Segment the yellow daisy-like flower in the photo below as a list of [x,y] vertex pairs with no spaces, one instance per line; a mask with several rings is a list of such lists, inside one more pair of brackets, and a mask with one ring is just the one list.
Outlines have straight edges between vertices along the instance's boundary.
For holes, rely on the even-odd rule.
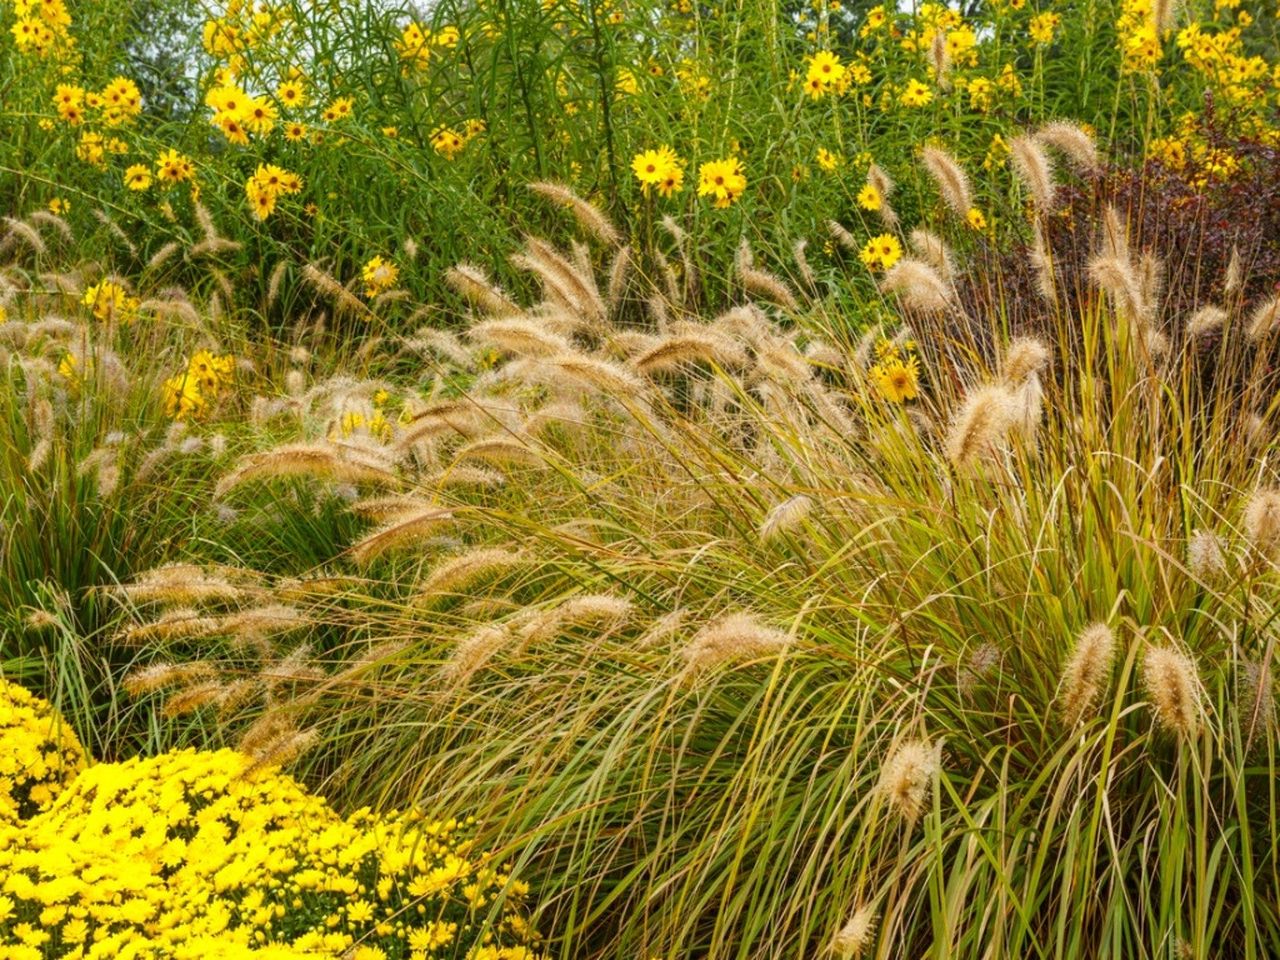
[[856,199],[858,204],[864,209],[870,211],[876,211],[880,210],[883,204],[883,198],[879,190],[872,183],[866,183],[858,194]]
[[728,207],[740,197],[747,184],[740,160],[734,156],[726,159],[706,162],[700,166],[699,174],[700,180],[698,192],[700,196],[711,196],[717,209]]
[[893,266],[902,256],[902,247],[897,238],[890,234],[885,233],[874,237],[869,240],[860,253],[860,259],[870,270],[886,270]]
[[144,191],[149,188],[153,181],[150,169],[146,164],[135,164],[130,166],[125,170],[124,177],[125,184],[131,191]]
[[299,80],[286,80],[279,85],[276,90],[276,97],[283,106],[288,109],[295,109],[306,105],[307,99],[305,89]]
[[899,404],[918,396],[918,363],[915,355],[911,355],[905,360],[897,356],[887,357],[870,368],[869,372],[871,380],[883,398],[892,403]]
[[933,90],[918,80],[911,78],[899,96],[899,102],[905,107],[918,107],[928,105],[933,99]]
[[987,225],[986,217],[980,209],[976,207],[971,207],[966,214],[966,221],[971,228],[978,231],[982,231],[986,229]]
[[840,166],[843,160],[840,156],[825,148],[818,148],[815,159],[819,167],[827,172],[835,172]]
[[380,255],[372,257],[363,267],[361,276],[365,284],[365,296],[370,299],[393,286],[397,280],[399,275],[398,267],[394,264],[385,260]]

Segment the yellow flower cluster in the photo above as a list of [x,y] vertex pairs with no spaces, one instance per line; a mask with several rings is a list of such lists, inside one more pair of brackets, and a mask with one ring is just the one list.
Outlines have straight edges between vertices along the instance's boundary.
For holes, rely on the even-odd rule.
[[119,126],[132,121],[141,111],[141,94],[135,83],[127,78],[118,75],[99,92],[88,91],[80,85],[65,83],[56,85],[53,102],[60,118],[70,125],[77,126],[88,120],[87,110],[97,110],[99,120],[107,127]]
[[[136,958],[289,957],[422,960],[455,954],[506,960],[535,960],[536,936],[518,907],[528,888],[474,846],[469,822],[429,820],[415,814],[380,817],[361,810],[345,820],[278,769],[254,769],[252,760],[233,751],[204,752],[188,749],[149,759],[95,765],[81,773],[51,807],[24,822],[0,827],[0,951],[11,960]],[[493,902],[504,898],[497,919],[485,926]]]
[[110,280],[104,280],[90,286],[84,293],[81,303],[89,308],[95,318],[104,322],[116,321],[128,324],[135,320],[140,302],[138,298],[129,294],[120,284]]
[[372,298],[389,289],[397,282],[399,275],[398,267],[393,263],[386,260],[380,255],[376,255],[366,262],[362,268],[361,276],[365,286],[365,294],[366,298]]
[[866,243],[860,253],[861,262],[872,270],[886,270],[893,266],[902,256],[902,249],[901,244],[897,238],[891,234],[885,233],[872,238]]
[[1241,26],[1236,26],[1218,33],[1205,32],[1198,23],[1191,23],[1176,35],[1176,44],[1188,64],[1212,83],[1220,96],[1232,105],[1241,106],[1251,105],[1266,106],[1268,93],[1272,87],[1280,87],[1280,72],[1274,75],[1266,60],[1257,55],[1245,56]]
[[1121,13],[1116,25],[1122,56],[1122,73],[1143,73],[1155,71],[1163,54],[1161,40],[1154,22],[1151,0],[1122,0]]
[[71,18],[63,0],[14,0],[14,11],[17,18],[11,30],[19,51],[34,53],[42,57],[54,52],[61,58],[69,55],[75,44],[69,33]]
[[397,55],[407,71],[411,69],[420,71],[428,68],[433,48],[452,49],[457,45],[460,35],[456,27],[446,26],[436,33],[412,21],[404,26],[400,37],[394,44]]
[[85,753],[75,734],[48,702],[36,697],[21,687],[0,677],[0,823],[29,818],[48,805],[85,766]]
[[205,103],[213,112],[210,123],[222,132],[228,141],[237,145],[248,145],[250,134],[265,135],[271,132],[278,118],[278,111],[273,102],[264,96],[251,96],[235,83],[226,83],[209,90],[205,97]]
[[467,146],[470,141],[485,131],[485,123],[477,118],[466,121],[461,131],[456,130],[448,126],[441,126],[433,132],[430,139],[433,149],[439,154],[450,160],[456,156]]
[[632,161],[632,171],[641,185],[642,192],[647,194],[650,187],[654,187],[663,197],[670,197],[682,191],[684,174],[683,161],[671,148],[664,145],[655,150],[647,150],[635,155]]
[[264,220],[274,212],[279,196],[296,194],[302,191],[302,179],[296,174],[283,169],[273,164],[258,165],[253,176],[246,181],[245,188],[246,196],[257,219]]
[[184,371],[166,380],[162,386],[162,398],[166,414],[176,420],[183,420],[190,416],[197,416],[204,412],[209,402],[217,398],[225,387],[232,382],[234,371],[233,358],[229,355],[218,356],[207,350],[202,350],[193,355]]
[[730,157],[725,159],[710,161],[700,165],[698,195],[712,197],[714,207],[721,208],[728,207],[738,199],[746,188],[747,181],[740,160],[736,157]]
[[876,361],[868,371],[870,380],[882,397],[892,403],[899,404],[918,396],[918,360],[909,342],[900,348],[895,342],[886,339],[880,341],[876,349]]

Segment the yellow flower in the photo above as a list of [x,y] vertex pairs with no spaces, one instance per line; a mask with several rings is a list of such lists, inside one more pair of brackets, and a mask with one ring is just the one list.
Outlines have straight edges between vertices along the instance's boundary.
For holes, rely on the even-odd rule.
[[824,148],[818,148],[815,159],[819,167],[828,172],[834,172],[840,167],[842,160],[840,156]]
[[393,263],[386,261],[379,255],[373,257],[363,266],[361,275],[365,285],[365,294],[366,298],[372,298],[393,286],[397,281],[399,274],[398,268]]
[[866,183],[857,196],[857,203],[864,209],[871,211],[876,211],[880,210],[883,204],[883,198],[877,188],[872,183]]
[[138,191],[144,191],[153,183],[150,168],[145,164],[134,164],[125,169],[124,178],[125,185],[131,190]]
[[918,367],[917,358],[912,354],[905,360],[895,355],[886,358],[871,367],[869,371],[870,377],[880,394],[888,401],[899,404],[918,396]]
[[671,148],[663,146],[655,150],[649,150],[636,154],[632,161],[632,169],[635,176],[640,183],[642,191],[647,193],[651,186],[656,187],[659,193],[667,198],[683,189],[683,170],[682,161]]
[[194,164],[189,158],[172,149],[159,153],[156,162],[156,171],[158,179],[166,184],[170,185],[185,181],[191,181],[194,177]]
[[725,159],[706,162],[699,167],[699,196],[711,196],[714,200],[714,206],[721,208],[728,207],[740,197],[746,186],[746,180],[740,160],[735,156]]
[[162,398],[166,415],[180,421],[192,414],[198,413],[204,406],[205,401],[194,378],[189,373],[183,372],[164,381],[162,388]]
[[1028,27],[1030,36],[1036,44],[1045,45],[1052,43],[1055,32],[1060,25],[1061,21],[1060,15],[1053,12],[1048,11],[1035,15],[1031,20]]
[[902,250],[900,242],[892,234],[882,234],[870,239],[860,253],[860,259],[871,270],[886,270],[893,266],[902,256]]
[[822,50],[810,57],[807,62],[805,92],[812,98],[816,99],[839,86],[845,75],[846,69],[837,55],[830,51]]
[[295,109],[306,105],[307,99],[305,89],[300,81],[291,79],[283,82],[276,88],[276,96],[280,103],[287,109]]
[[55,214],[61,215],[69,212],[71,208],[70,202],[64,198],[55,197],[50,200],[48,204],[49,211]]
[[94,317],[102,321],[118,320],[125,323],[132,323],[136,316],[140,302],[138,298],[130,296],[118,283],[104,279],[88,288],[82,298],[82,304],[89,307]]
[[982,231],[986,229],[987,225],[987,221],[982,211],[976,207],[971,207],[966,214],[966,221],[971,228],[977,231]]
[[932,89],[915,78],[909,80],[899,96],[899,101],[903,106],[910,107],[925,106],[931,102],[934,95]]
[[466,145],[466,140],[463,135],[448,127],[442,127],[432,134],[431,143],[436,152],[448,159],[452,159],[460,153]]
[[328,122],[333,122],[344,119],[352,115],[353,109],[353,99],[350,97],[338,97],[332,101],[323,114],[323,118]]

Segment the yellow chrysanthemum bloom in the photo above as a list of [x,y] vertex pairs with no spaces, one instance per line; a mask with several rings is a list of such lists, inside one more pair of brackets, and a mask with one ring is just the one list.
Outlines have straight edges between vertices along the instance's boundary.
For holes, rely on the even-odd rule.
[[[86,754],[77,737],[57,710],[22,687],[0,677],[0,822],[27,819],[47,807],[86,765]],[[6,872],[0,863],[0,877]]]

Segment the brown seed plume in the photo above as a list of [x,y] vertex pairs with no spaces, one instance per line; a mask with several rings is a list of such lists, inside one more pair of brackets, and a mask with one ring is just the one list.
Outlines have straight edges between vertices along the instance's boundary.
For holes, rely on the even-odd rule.
[[1256,491],[1247,504],[1243,516],[1244,533],[1251,544],[1264,557],[1275,558],[1280,551],[1280,488],[1265,488]]
[[1258,304],[1250,315],[1247,336],[1256,343],[1268,337],[1280,324],[1280,294]]
[[929,145],[922,150],[921,158],[928,172],[938,187],[940,194],[947,205],[958,216],[964,218],[972,205],[971,187],[968,176],[958,161],[951,153],[936,145]]
[[885,274],[879,285],[881,292],[895,294],[907,309],[929,314],[945,312],[952,304],[952,288],[928,262],[909,257],[902,257]]
[[1010,155],[1015,173],[1031,196],[1039,212],[1043,215],[1052,211],[1055,194],[1052,161],[1041,145],[1030,135],[1020,135],[1010,139],[1009,144]]
[[765,624],[753,614],[741,612],[726,615],[710,623],[697,632],[681,652],[689,669],[700,672],[719,666],[781,654],[790,643],[789,635]]
[[530,190],[569,210],[584,231],[606,245],[615,247],[621,244],[621,235],[617,229],[599,208],[581,197],[568,187],[562,184],[550,182],[536,182],[528,184]]
[[438,532],[440,527],[451,522],[454,516],[451,510],[444,508],[430,508],[414,514],[396,518],[363,539],[350,548],[350,555],[356,563],[363,565],[388,552],[409,547]]
[[1078,637],[1072,652],[1062,668],[1060,699],[1063,718],[1068,727],[1073,727],[1097,705],[1111,674],[1116,650],[1115,638],[1109,627],[1101,623],[1095,623],[1083,630]]
[[876,931],[876,912],[873,907],[864,904],[857,907],[844,925],[832,939],[831,952],[840,960],[854,960],[861,955],[872,945]]
[[1143,680],[1147,695],[1153,707],[1158,726],[1181,737],[1190,738],[1199,731],[1202,717],[1198,674],[1194,661],[1184,653],[1171,647],[1153,646],[1146,650],[1143,662]]
[[1056,121],[1043,125],[1035,135],[1039,141],[1062,152],[1077,172],[1084,174],[1093,174],[1099,171],[1099,162],[1097,148],[1092,136],[1080,125],[1067,121]]
[[1008,388],[1003,385],[993,384],[976,389],[968,396],[955,417],[945,443],[946,456],[958,471],[969,471],[980,462],[997,454],[1005,447],[1010,432],[1022,419],[1022,408]]
[[481,311],[494,316],[508,316],[521,313],[521,309],[479,267],[466,263],[459,263],[445,272],[444,279],[447,285]]

